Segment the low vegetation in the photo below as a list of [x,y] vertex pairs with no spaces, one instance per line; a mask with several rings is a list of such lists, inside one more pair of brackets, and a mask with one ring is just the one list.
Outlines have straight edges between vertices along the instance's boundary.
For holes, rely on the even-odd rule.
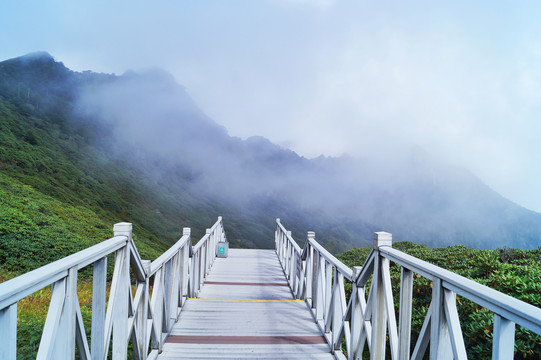
[[[524,250],[507,248],[492,250],[478,250],[459,245],[443,248],[431,248],[409,242],[397,242],[393,247],[411,255],[463,276],[538,307],[541,307],[541,248],[534,250]],[[470,301],[459,296],[456,300],[469,359],[486,359],[491,357],[492,345],[493,313]],[[414,278],[412,324],[412,350],[421,328],[431,300],[431,281],[417,274]],[[541,336],[521,327],[516,326],[515,359],[541,359]],[[350,250],[337,256],[348,266],[362,266],[370,251],[369,247]],[[395,307],[398,315],[400,276],[399,265],[391,264],[391,273]]]

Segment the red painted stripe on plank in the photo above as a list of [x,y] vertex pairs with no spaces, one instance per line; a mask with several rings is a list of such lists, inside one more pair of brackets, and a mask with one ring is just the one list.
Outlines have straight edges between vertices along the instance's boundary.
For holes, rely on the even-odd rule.
[[208,336],[176,335],[172,335],[167,338],[166,342],[171,343],[209,344],[325,344],[327,340],[322,336]]
[[205,281],[204,284],[217,285],[236,285],[257,286],[289,286],[289,284],[287,283],[265,283],[245,282],[227,282],[209,281]]

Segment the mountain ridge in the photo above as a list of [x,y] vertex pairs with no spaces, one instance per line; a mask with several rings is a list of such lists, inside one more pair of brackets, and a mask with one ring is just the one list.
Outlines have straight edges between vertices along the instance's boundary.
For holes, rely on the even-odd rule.
[[[232,221],[230,239],[237,246],[273,247],[274,218],[279,217],[291,227],[297,239],[304,239],[306,230],[315,230],[319,240],[334,252],[369,244],[374,231],[384,230],[393,233],[398,240],[407,240],[440,247],[459,243],[475,247],[513,247],[534,248],[541,245],[541,214],[529,211],[503,198],[468,172],[451,168],[417,153],[395,160],[396,164],[382,164],[373,159],[344,156],[337,158],[322,157],[307,159],[260,136],[255,136],[244,140],[230,136],[225,128],[204,114],[191,99],[185,89],[164,72],[155,70],[143,74],[128,72],[121,76],[71,71],[51,56],[43,56],[39,56],[23,57],[0,62],[0,96],[26,117],[42,119],[41,127],[58,126],[68,138],[76,138],[87,150],[69,149],[80,162],[73,165],[90,179],[102,176],[104,184],[112,179],[85,170],[88,154],[102,158],[102,165],[92,165],[95,173],[114,166],[134,174],[124,186],[136,186],[147,199],[153,193],[159,195],[152,209],[143,211],[136,199],[124,200],[129,210],[111,211],[120,221],[144,222],[155,238],[163,235],[172,242],[172,224],[176,222],[179,230],[185,224],[202,224],[219,215]],[[31,139],[36,127],[27,124],[26,135],[20,135],[17,141],[26,141],[25,136]],[[132,191],[118,186],[118,182],[108,188],[115,194]],[[11,171],[24,180],[21,170],[15,166]],[[166,222],[168,230],[151,222]],[[106,209],[114,205],[101,200]]]

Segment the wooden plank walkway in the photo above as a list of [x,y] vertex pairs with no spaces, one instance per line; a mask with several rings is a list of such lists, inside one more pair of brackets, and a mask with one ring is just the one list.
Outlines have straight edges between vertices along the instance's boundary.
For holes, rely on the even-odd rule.
[[184,306],[179,319],[168,338],[158,359],[164,360],[181,359],[334,359],[330,349],[304,301],[294,300],[274,250],[258,250],[230,249],[228,258],[217,258],[198,299],[189,299]]

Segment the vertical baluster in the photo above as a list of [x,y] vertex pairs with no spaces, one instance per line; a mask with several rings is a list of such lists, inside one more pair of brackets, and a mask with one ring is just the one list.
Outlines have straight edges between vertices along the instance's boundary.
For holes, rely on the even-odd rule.
[[154,278],[154,284],[152,293],[151,306],[153,317],[153,327],[156,333],[156,338],[153,337],[152,348],[161,351],[162,347],[161,337],[161,333],[163,316],[163,266],[156,271]]
[[292,262],[290,276],[291,277],[290,284],[294,297],[297,298],[298,292],[297,286],[298,282],[297,277],[297,260],[299,255],[298,255],[296,250],[294,249],[293,248],[292,257]]
[[[333,354],[335,350],[340,350],[341,344],[338,340],[339,334],[340,336],[339,330],[344,320],[344,316],[347,306],[345,296],[344,279],[344,275],[335,268],[334,273],[333,296],[332,304],[333,310],[332,320],[333,324],[332,333]],[[345,337],[350,337],[350,331],[349,327],[344,324],[344,329]]]
[[325,332],[329,331],[330,322],[328,318],[330,317],[330,312],[332,301],[332,274],[333,268],[332,264],[325,262],[325,306],[324,310],[325,318]]
[[290,286],[291,287],[293,283],[294,277],[295,262],[294,261],[294,254],[295,250],[291,243],[290,246],[290,254],[288,262],[289,263],[288,272],[288,278]]
[[434,278],[432,283],[433,287],[432,292],[432,312],[430,328],[430,359],[452,359],[453,355],[452,347],[448,328],[443,306],[443,293],[442,280],[438,278]]
[[300,268],[300,273],[298,286],[297,299],[307,300],[306,286],[307,282],[307,276],[306,272],[307,266],[308,261],[306,260],[303,261],[301,257],[302,254],[299,254],[299,259],[301,270]]
[[92,360],[102,360],[105,349],[104,341],[105,335],[105,313],[106,293],[107,257],[103,257],[103,258],[95,262],[93,266],[93,284],[92,307],[91,343],[91,350]]
[[171,321],[168,328],[168,332],[171,330],[178,318],[179,312],[179,308],[181,300],[179,295],[180,281],[180,250],[174,256],[172,260],[171,292],[171,296],[169,317]]
[[399,360],[410,360],[411,333],[411,325],[412,303],[413,281],[413,272],[403,267],[401,269],[400,303],[399,316]]
[[190,262],[189,267],[190,265],[190,297],[195,298],[196,296],[196,281],[198,281],[196,273],[197,271],[196,263],[197,261],[197,252],[193,253],[189,260]]
[[453,351],[454,359],[460,360],[467,359],[467,355],[461,328],[460,325],[460,321],[456,305],[456,293],[448,289],[444,289],[443,304],[451,341]]
[[0,334],[3,334],[0,337],[0,359],[12,360],[16,359],[17,328],[17,303],[15,303],[4,309],[0,310]]
[[515,323],[509,320],[504,318],[497,314],[494,314],[493,348],[492,359],[498,360],[502,359],[513,359],[514,354],[515,332]]
[[53,283],[51,290],[51,299],[39,346],[38,353],[36,359],[40,360],[43,359],[51,359],[55,350],[54,342],[58,331],[58,324],[59,324],[66,295],[66,278],[63,278]]
[[325,288],[325,264],[326,262],[322,255],[318,253],[317,258],[317,279],[315,285],[316,286],[315,293],[315,297],[314,306],[316,313],[316,319],[319,323],[323,321],[324,304],[325,298],[324,300],[325,291],[324,286]]
[[171,258],[164,264],[163,269],[163,282],[164,286],[163,289],[164,311],[164,316],[162,324],[161,332],[167,333],[171,323],[170,319],[171,309],[172,303],[171,305],[172,286],[171,288],[172,282],[172,265],[173,259]]
[[363,330],[363,315],[359,298],[362,294],[364,298],[364,293],[361,294],[357,286],[357,280],[363,268],[359,266],[354,266],[353,269],[352,280],[353,278],[351,298],[352,296],[352,304],[350,324],[351,330],[350,350],[348,353],[348,359],[354,359],[361,358],[362,353],[361,344],[361,333]]
[[384,287],[386,315],[388,324],[388,329],[389,345],[391,352],[391,358],[394,360],[398,359],[398,336],[397,331],[396,318],[394,308],[394,301],[393,297],[390,273],[390,263],[389,259],[382,257],[381,260],[381,276],[382,282],[380,285]]
[[142,297],[140,302],[138,305],[138,309],[136,322],[137,326],[137,336],[139,343],[139,351],[142,360],[146,359],[149,340],[147,336],[149,300],[149,277],[151,265],[151,260],[141,260],[142,264],[145,275],[144,285],[144,289]]

